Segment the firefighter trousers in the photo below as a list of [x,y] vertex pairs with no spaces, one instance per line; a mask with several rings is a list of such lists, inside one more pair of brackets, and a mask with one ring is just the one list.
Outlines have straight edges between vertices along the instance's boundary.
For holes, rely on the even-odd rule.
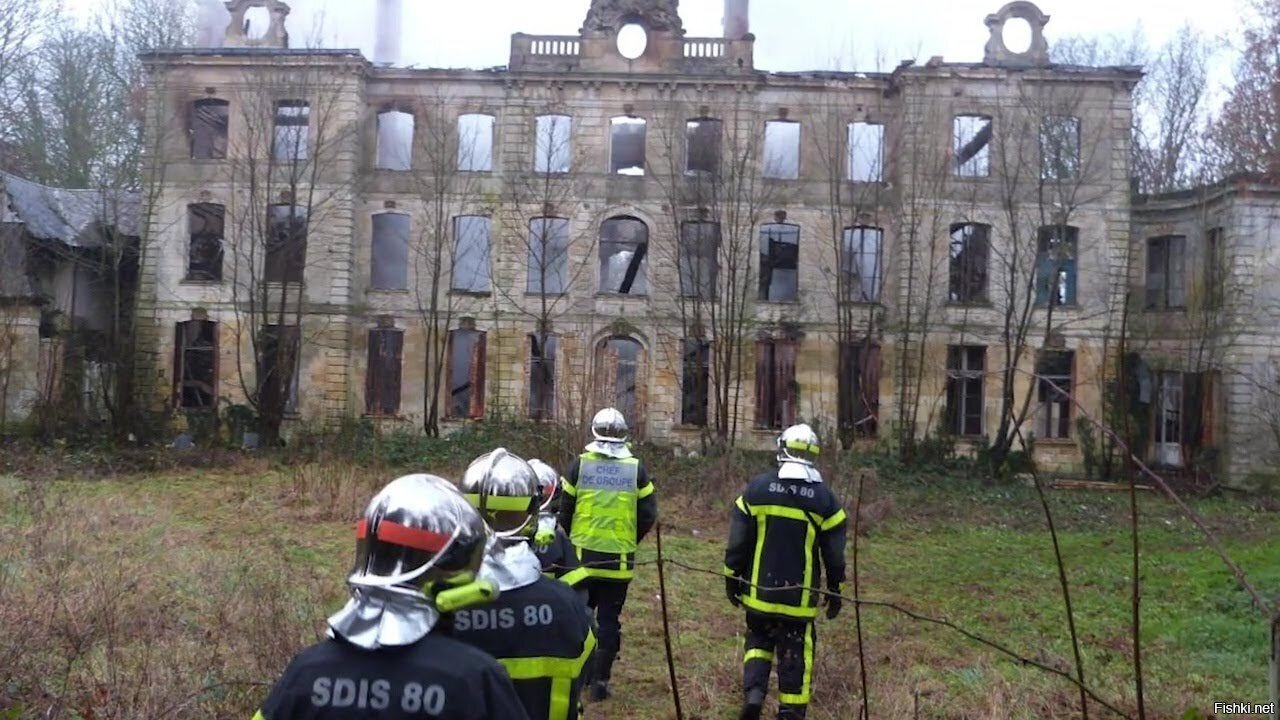
[[779,718],[804,719],[809,702],[815,654],[816,635],[813,621],[783,618],[748,611],[746,615],[747,630],[744,645],[744,691],[758,690],[767,693],[771,672],[776,662],[779,693]]
[[594,679],[608,681],[611,677],[611,669],[621,647],[621,629],[620,616],[624,606],[629,588],[629,581],[607,580],[596,578],[588,578],[579,585],[580,590],[585,586],[588,596],[588,605],[594,612],[598,630],[598,646],[594,666]]

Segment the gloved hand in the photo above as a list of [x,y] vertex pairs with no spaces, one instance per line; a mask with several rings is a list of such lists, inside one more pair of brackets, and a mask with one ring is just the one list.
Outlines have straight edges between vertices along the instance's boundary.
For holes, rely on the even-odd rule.
[[840,612],[842,608],[843,599],[837,595],[828,595],[826,598],[826,615],[827,619],[834,619]]
[[730,603],[735,607],[741,607],[741,596],[743,591],[742,580],[735,576],[726,576],[725,580],[726,582],[726,595]]

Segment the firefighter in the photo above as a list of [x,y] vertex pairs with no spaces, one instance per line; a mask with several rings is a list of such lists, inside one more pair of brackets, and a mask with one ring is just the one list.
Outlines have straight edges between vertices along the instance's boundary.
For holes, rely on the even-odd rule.
[[820,584],[825,569],[827,591],[826,617],[833,620],[840,611],[845,568],[846,513],[814,465],[821,447],[817,436],[807,424],[788,427],[777,440],[777,469],[753,478],[731,509],[730,535],[725,555],[726,594],[734,607],[746,606],[746,625],[744,668],[744,701],[739,720],[756,720],[760,717],[774,661],[777,666],[780,720],[803,720],[810,699],[815,643],[814,621],[816,617]]
[[542,567],[530,544],[537,527],[543,493],[536,473],[528,462],[500,447],[472,461],[459,485],[468,501],[479,510],[494,534],[479,576],[497,583],[501,595],[490,605],[461,610],[452,616],[452,634],[496,658],[505,666],[528,713],[533,720],[566,720],[580,716],[581,708],[578,699],[596,643],[589,609],[571,587],[542,575]]
[[637,546],[655,524],[658,511],[654,488],[643,465],[633,456],[628,441],[628,428],[623,414],[614,408],[605,408],[596,413],[592,421],[593,439],[563,476],[560,521],[582,563],[585,587],[599,627],[600,644],[591,691],[593,701],[609,698],[611,670],[621,646],[620,616],[633,574]]
[[[542,493],[542,501],[534,543],[534,549],[542,565],[544,573],[573,587],[579,587],[585,575],[568,536],[560,526],[556,514],[559,506],[561,478],[555,469],[538,459],[533,459],[528,462],[537,475]],[[586,602],[585,588],[581,595]]]
[[398,478],[373,497],[356,528],[356,561],[347,581],[352,594],[348,604],[328,619],[329,637],[296,655],[252,720],[405,720],[427,716],[460,720],[529,718],[505,669],[492,657],[443,633],[439,623],[448,612],[489,602],[497,591],[493,583],[478,579],[489,533],[481,517],[450,482],[433,475],[417,474]]

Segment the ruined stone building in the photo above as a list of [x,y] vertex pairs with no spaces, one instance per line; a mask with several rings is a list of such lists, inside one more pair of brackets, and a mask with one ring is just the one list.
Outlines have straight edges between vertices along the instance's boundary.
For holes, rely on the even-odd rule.
[[[619,406],[643,439],[693,446],[709,427],[747,446],[770,446],[781,426],[805,419],[852,439],[894,443],[904,428],[951,435],[968,448],[1001,431],[1005,415],[1020,417],[1044,465],[1078,473],[1090,454],[1079,420],[1124,386],[1153,417],[1148,457],[1173,466],[1188,463],[1187,447],[1215,446],[1246,418],[1247,389],[1230,383],[1210,358],[1190,357],[1191,333],[1176,312],[1201,277],[1202,242],[1263,226],[1271,205],[1224,186],[1215,193],[1135,201],[1130,192],[1130,127],[1137,68],[1052,64],[1043,30],[1049,18],[1028,2],[1013,2],[986,18],[990,36],[982,62],[907,61],[888,73],[820,72],[774,73],[755,68],[745,0],[727,0],[724,37],[687,37],[674,0],[591,0],[577,35],[514,35],[506,67],[459,70],[398,68],[393,41],[368,60],[357,51],[289,48],[287,6],[277,0],[232,0],[223,47],[158,51],[147,55],[150,129],[136,335],[142,360],[137,382],[149,406],[191,414],[248,403],[289,427],[366,416],[385,428],[421,428],[435,414],[443,431],[467,422],[515,417],[579,422],[601,403]],[[1113,356],[1124,320],[1143,328],[1129,383],[1120,383]],[[1268,363],[1265,337],[1244,332],[1222,352]],[[1030,33],[1025,47],[1010,47],[1005,29],[1021,22]],[[1249,462],[1230,455],[1232,475],[1243,478]],[[1241,255],[1234,271],[1257,267]]]

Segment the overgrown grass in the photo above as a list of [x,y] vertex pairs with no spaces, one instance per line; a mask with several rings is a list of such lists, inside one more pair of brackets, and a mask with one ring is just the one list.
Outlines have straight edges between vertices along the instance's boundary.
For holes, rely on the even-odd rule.
[[[460,446],[428,456],[418,449],[382,456],[386,470],[369,470],[313,457],[288,467],[262,461],[241,469],[186,471],[85,482],[76,476],[36,482],[0,479],[0,529],[10,541],[0,546],[0,701],[12,718],[247,718],[294,651],[322,636],[323,618],[340,604],[353,547],[350,522],[369,494],[402,468],[454,473],[476,448]],[[870,467],[869,500],[890,509],[861,541],[864,596],[953,621],[1043,663],[1069,670],[1070,647],[1048,538],[1032,491],[1020,486],[987,486],[943,478],[902,480]],[[1193,530],[1164,499],[1143,496],[1144,638],[1149,718],[1167,718],[1226,699],[1264,700],[1268,626]],[[688,718],[734,718],[739,696],[741,614],[722,598],[721,563],[727,506],[743,478],[767,465],[767,455],[677,459],[649,450],[662,501],[664,544],[670,558],[711,571],[706,574],[669,566],[668,588],[682,698]],[[945,629],[919,624],[886,608],[866,608],[864,617],[872,717],[1030,719],[1078,717],[1078,697],[1070,684],[995,654]],[[1084,643],[1087,680],[1103,697],[1133,708],[1129,638],[1127,497],[1059,491],[1050,497],[1058,519]],[[616,669],[616,698],[588,710],[590,718],[672,718],[664,658],[655,567],[646,564],[640,569],[624,616],[624,651]],[[1280,517],[1237,501],[1213,499],[1196,502],[1235,557],[1269,597],[1280,593]],[[858,682],[852,611],[818,623],[819,660],[811,719],[856,717]],[[529,454],[538,437],[485,438]],[[848,480],[834,473],[830,480],[852,506]],[[641,561],[654,559],[652,538],[642,548]]]

